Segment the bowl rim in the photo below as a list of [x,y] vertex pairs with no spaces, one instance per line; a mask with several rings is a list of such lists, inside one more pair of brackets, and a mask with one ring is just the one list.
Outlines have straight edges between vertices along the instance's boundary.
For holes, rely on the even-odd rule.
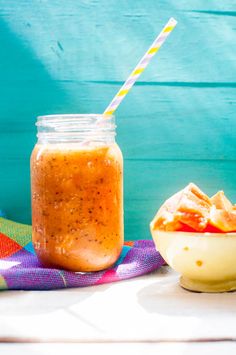
[[204,232],[194,232],[176,231],[171,231],[157,230],[153,230],[154,233],[165,234],[175,234],[176,236],[179,235],[183,235],[187,237],[198,237],[202,238],[204,237],[211,238],[215,237],[220,238],[236,238],[236,232],[226,232],[222,233]]

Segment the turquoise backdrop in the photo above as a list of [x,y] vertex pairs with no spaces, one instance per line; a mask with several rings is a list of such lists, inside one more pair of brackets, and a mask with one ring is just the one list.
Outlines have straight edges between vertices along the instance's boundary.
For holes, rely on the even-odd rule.
[[221,188],[236,202],[236,1],[229,0],[61,0],[0,0],[0,167],[0,208],[6,211],[8,217],[21,222],[30,222],[30,201],[29,156],[35,141],[35,120],[37,115],[57,113],[101,113],[171,15],[179,21],[175,30],[146,70],[116,113],[118,128],[118,141],[123,151],[125,160],[125,223],[126,239],[149,238],[149,222],[164,199],[192,180],[211,195]]

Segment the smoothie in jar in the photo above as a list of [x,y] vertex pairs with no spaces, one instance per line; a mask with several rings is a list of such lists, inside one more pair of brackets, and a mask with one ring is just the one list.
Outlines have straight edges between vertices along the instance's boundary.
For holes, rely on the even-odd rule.
[[[32,219],[33,231],[32,237],[35,250],[40,261],[46,266],[57,267],[75,271],[98,271],[111,266],[116,262],[120,254],[123,244],[123,163],[122,154],[111,133],[111,125],[108,130],[93,123],[94,116],[89,115],[89,126],[92,126],[90,134],[86,131],[82,138],[80,129],[84,128],[85,124],[79,125],[79,117],[70,117],[67,121],[67,132],[62,124],[63,133],[59,130],[51,132],[47,135],[44,131],[39,137],[39,140],[34,149],[31,158]],[[51,120],[51,125],[55,127],[54,116],[48,116],[47,123]],[[70,119],[76,127],[71,134],[70,129]],[[59,120],[66,120],[66,117],[60,116]],[[83,115],[85,122],[87,117]],[[110,125],[107,121],[104,125]]]

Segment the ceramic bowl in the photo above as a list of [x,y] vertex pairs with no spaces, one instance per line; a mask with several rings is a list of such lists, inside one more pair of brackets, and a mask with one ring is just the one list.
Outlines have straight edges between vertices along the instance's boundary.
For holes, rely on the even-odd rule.
[[166,262],[175,270],[181,274],[180,281],[181,286],[189,290],[201,292],[223,292],[236,290],[236,233],[206,233],[172,232],[152,230],[152,234],[156,247]]

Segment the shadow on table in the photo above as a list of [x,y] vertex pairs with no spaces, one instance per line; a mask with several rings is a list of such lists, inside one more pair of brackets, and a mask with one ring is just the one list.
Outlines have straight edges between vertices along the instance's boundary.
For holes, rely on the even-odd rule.
[[46,291],[5,291],[0,293],[0,314],[10,316],[34,315],[54,312],[59,310],[63,310],[75,317],[80,317],[77,313],[73,311],[73,305],[81,303],[81,304],[95,293],[104,292],[110,287],[110,284],[103,284],[103,285],[66,289]]
[[197,293],[188,291],[181,288],[178,282],[178,276],[172,273],[168,267],[164,267],[157,271],[156,276],[157,282],[154,283],[140,290],[137,296],[139,304],[147,311],[151,313],[158,313],[173,316],[189,316],[193,317],[206,316],[217,314],[219,317],[221,313],[229,313],[231,316],[236,314],[235,299],[235,293],[225,293],[217,294]]

